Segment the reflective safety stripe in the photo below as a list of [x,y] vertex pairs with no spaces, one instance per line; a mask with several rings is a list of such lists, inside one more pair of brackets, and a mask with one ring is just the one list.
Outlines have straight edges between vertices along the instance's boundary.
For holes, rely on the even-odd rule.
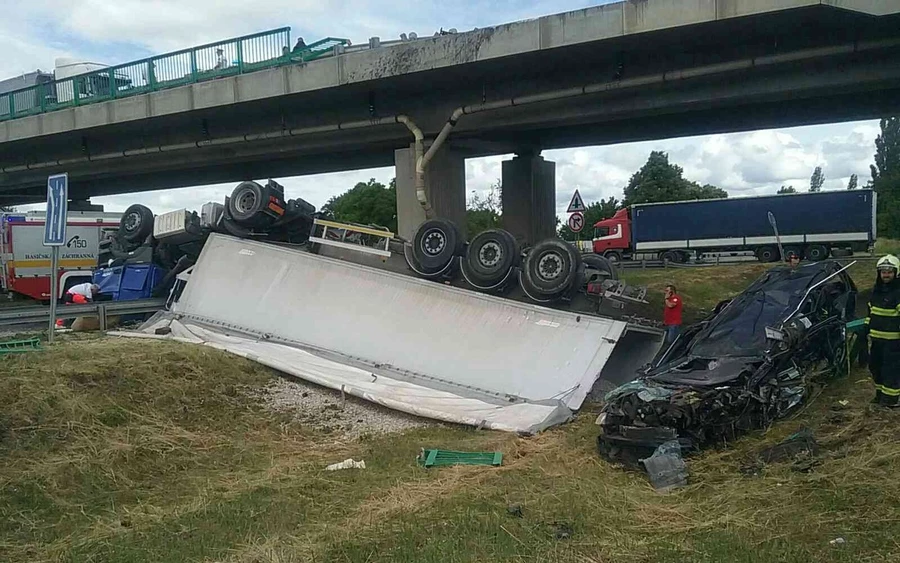
[[870,313],[872,316],[893,317],[900,317],[900,308],[888,309],[872,306],[870,309]]
[[890,396],[900,396],[900,389],[895,389],[882,385],[876,385],[876,390],[880,391],[884,394]]
[[873,338],[885,340],[900,340],[900,332],[889,332],[871,329],[869,331],[869,335]]

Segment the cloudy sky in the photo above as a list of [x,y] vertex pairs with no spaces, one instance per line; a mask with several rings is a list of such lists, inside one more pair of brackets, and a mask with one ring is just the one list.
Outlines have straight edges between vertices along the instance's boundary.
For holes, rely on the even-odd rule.
[[[440,28],[464,30],[608,3],[604,0],[458,0],[453,3],[423,0],[412,3],[393,0],[267,0],[255,3],[244,0],[34,0],[17,2],[4,2],[0,31],[0,79],[37,69],[52,70],[55,57],[70,56],[107,64],[115,64],[218,40],[284,26],[292,27],[292,37],[303,36],[308,43],[325,36],[347,37],[357,45],[376,35],[387,41],[412,31],[426,37]],[[651,150],[667,150],[671,161],[683,167],[689,179],[722,187],[734,196],[773,193],[783,184],[806,191],[814,166],[822,166],[826,176],[825,189],[844,189],[851,174],[858,173],[861,186],[868,181],[878,127],[877,120],[838,124],[664,140],[577,149],[546,151],[543,156],[557,162],[557,206],[561,215],[576,187],[588,202],[607,196],[620,196],[629,176],[645,162]],[[158,213],[180,208],[198,209],[205,201],[222,201],[235,184],[224,184],[97,198],[109,211],[120,211],[132,203],[144,203]],[[289,197],[303,197],[317,206],[369,177],[387,183],[393,175],[392,167],[343,173],[278,179],[287,188]],[[500,162],[509,155],[467,161],[467,190],[484,191],[500,177]]]

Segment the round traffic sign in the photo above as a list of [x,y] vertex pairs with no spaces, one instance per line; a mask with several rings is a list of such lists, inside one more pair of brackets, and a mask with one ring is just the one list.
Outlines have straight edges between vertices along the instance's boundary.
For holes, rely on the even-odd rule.
[[584,225],[584,216],[581,212],[577,212],[570,215],[568,219],[568,226],[571,231],[575,232],[579,232],[583,229]]

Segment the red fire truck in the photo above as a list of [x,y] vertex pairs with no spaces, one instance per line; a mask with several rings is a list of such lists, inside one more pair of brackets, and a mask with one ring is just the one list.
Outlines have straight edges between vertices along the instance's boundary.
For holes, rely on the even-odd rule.
[[[50,299],[50,279],[51,261],[50,248],[42,245],[45,220],[45,213],[41,211],[0,213],[0,290],[6,294],[18,293],[44,302]],[[58,278],[61,297],[68,288],[76,284],[90,281],[93,270],[97,267],[99,242],[118,229],[121,213],[109,213],[94,211],[75,211],[69,210],[66,234],[67,242],[60,250]]]

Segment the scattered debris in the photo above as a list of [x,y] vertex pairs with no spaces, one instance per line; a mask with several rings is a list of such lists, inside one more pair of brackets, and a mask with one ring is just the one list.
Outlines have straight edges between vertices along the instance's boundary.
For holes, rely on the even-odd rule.
[[829,541],[830,545],[842,545],[846,543],[845,539],[841,537],[839,537]]
[[423,448],[417,457],[417,462],[425,467],[457,465],[479,465],[500,466],[502,463],[502,452],[466,452],[432,449],[427,450]]
[[833,261],[822,261],[793,269],[781,266],[770,269],[734,299],[720,303],[708,318],[686,329],[678,339],[643,370],[638,378],[609,392],[597,423],[602,427],[597,441],[601,455],[613,462],[645,457],[664,443],[677,438],[685,455],[711,444],[729,442],[749,430],[767,427],[772,421],[790,415],[812,397],[820,378],[843,375],[849,369],[844,326],[855,313],[856,287],[841,265]]
[[167,335],[172,333],[172,331],[171,327],[165,326],[167,327],[160,327],[156,329],[154,331],[156,335]]
[[766,448],[762,450],[757,454],[761,462],[768,464],[782,462],[790,460],[798,461],[797,460],[813,458],[819,453],[819,446],[812,433],[809,429],[804,428],[777,444]]
[[672,440],[660,445],[650,457],[641,460],[647,471],[653,486],[657,491],[664,492],[687,484],[688,474],[686,466],[681,455],[681,446],[677,440]]
[[507,508],[507,514],[511,516],[519,518],[523,518],[523,513],[521,505],[517,504],[510,504]]
[[555,528],[555,538],[558,540],[569,539],[573,535],[574,531],[571,525],[565,522],[554,522],[553,525]]
[[280,377],[272,380],[268,385],[254,393],[267,407],[276,412],[288,414],[297,422],[316,431],[336,434],[345,439],[354,440],[364,436],[370,436],[397,433],[436,424],[413,416],[350,397],[348,397],[342,409],[340,392],[304,382],[294,381]]
[[14,340],[0,342],[0,355],[29,352],[41,349],[39,338],[30,338],[32,339]]
[[842,408],[846,408],[850,403],[850,401],[846,400],[839,400],[837,404]]
[[332,471],[346,469],[366,469],[365,460],[355,461],[349,458],[341,462],[329,465],[325,469],[328,471]]

